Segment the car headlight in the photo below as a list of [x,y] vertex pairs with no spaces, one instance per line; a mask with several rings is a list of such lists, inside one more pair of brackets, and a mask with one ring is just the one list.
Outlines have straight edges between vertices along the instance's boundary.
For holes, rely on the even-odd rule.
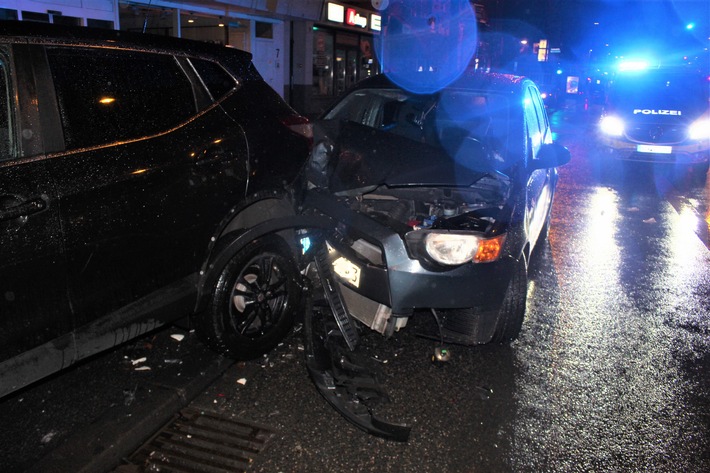
[[623,120],[615,116],[606,116],[601,119],[599,126],[602,132],[608,135],[613,136],[623,136],[625,126]]
[[690,126],[689,131],[689,138],[693,140],[704,140],[710,138],[710,118],[703,118],[698,120],[697,120]]
[[505,235],[501,235],[491,238],[484,238],[478,235],[458,233],[445,233],[431,232],[424,237],[425,249],[428,255],[435,261],[441,264],[448,265],[460,265],[470,261],[478,263],[491,262],[496,260],[500,254],[505,239]]

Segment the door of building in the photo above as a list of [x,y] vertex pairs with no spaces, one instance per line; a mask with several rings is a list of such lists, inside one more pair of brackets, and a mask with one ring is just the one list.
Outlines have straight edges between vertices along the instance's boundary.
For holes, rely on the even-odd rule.
[[283,45],[283,23],[276,24],[260,22],[256,22],[254,30],[254,38],[252,44],[253,63],[264,79],[276,92],[283,97],[285,88],[283,68],[284,60],[284,51],[278,45]]

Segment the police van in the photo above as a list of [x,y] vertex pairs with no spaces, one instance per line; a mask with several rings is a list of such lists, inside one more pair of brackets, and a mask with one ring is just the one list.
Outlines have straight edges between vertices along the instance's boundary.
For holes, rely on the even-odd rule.
[[644,62],[629,62],[621,65],[609,88],[598,130],[599,142],[613,157],[623,160],[658,163],[685,164],[697,167],[700,175],[706,176],[710,154],[710,106],[709,102],[710,78],[706,73],[680,68],[650,67]]

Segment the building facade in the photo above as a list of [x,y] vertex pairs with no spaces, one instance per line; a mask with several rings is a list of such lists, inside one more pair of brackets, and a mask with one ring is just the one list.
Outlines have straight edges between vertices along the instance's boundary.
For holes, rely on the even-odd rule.
[[370,26],[375,12],[323,0],[233,0],[228,1],[198,0],[191,1],[133,0],[0,0],[0,19],[30,21],[116,29],[179,37],[224,44],[251,52],[256,66],[267,82],[299,111],[310,116],[317,115],[346,87],[363,77],[378,72],[372,49],[372,36],[377,31]]
[[[300,113],[313,117],[323,112],[339,94],[361,79],[381,72],[382,68],[375,53],[376,37],[382,33],[386,19],[374,6],[388,6],[386,1],[271,0],[0,0],[0,19],[33,21],[124,30],[179,37],[222,44],[252,52],[254,63],[266,81]],[[479,26],[485,26],[485,13],[480,5],[475,5]],[[415,0],[407,0],[409,7],[424,2]],[[436,4],[445,4],[448,0],[439,0]]]

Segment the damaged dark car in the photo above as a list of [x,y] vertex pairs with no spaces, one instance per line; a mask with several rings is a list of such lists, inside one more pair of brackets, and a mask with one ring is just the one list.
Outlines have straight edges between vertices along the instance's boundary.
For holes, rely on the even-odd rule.
[[[402,440],[407,434],[407,428],[378,420],[361,402],[382,394],[373,388],[361,371],[343,360],[357,347],[359,332],[372,330],[388,337],[405,327],[414,316],[435,318],[438,338],[449,343],[472,345],[513,340],[519,335],[525,314],[529,265],[533,251],[548,235],[553,197],[558,178],[557,167],[570,161],[569,150],[552,142],[552,133],[539,90],[533,82],[522,77],[497,74],[470,73],[439,92],[425,95],[409,93],[382,76],[362,81],[314,124],[315,144],[309,165],[305,213],[329,219],[333,224],[321,232],[315,259],[337,329],[327,327],[314,335],[309,368],[316,384],[328,400],[355,424],[375,434]],[[347,350],[340,350],[330,341],[336,331]],[[312,332],[318,332],[318,327],[306,327]],[[361,382],[363,389],[352,388]]]

